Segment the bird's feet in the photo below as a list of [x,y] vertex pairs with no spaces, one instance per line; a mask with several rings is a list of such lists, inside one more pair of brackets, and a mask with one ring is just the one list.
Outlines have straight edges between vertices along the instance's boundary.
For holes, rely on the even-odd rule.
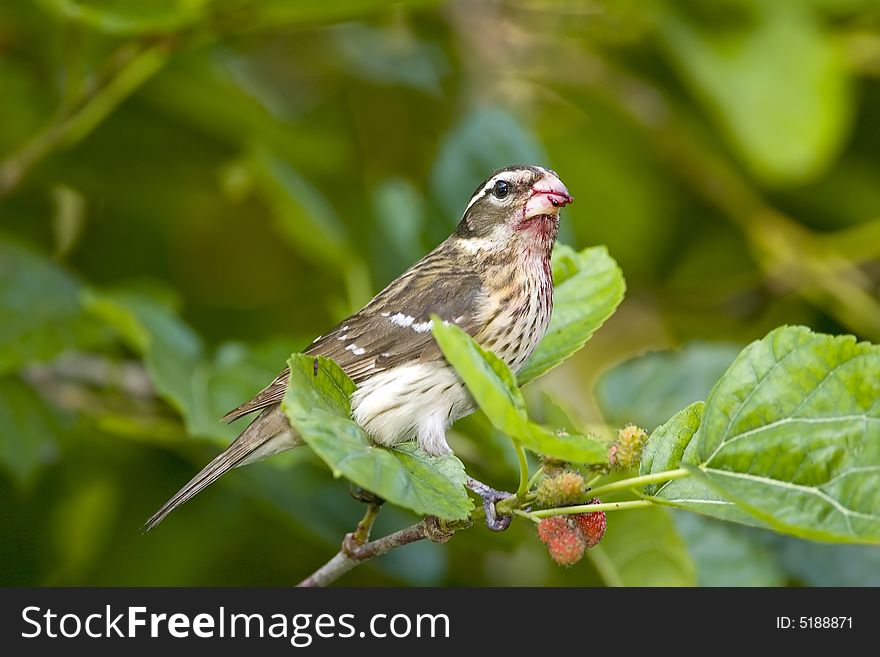
[[511,515],[498,516],[495,505],[496,502],[514,496],[510,493],[496,490],[477,480],[469,476],[466,485],[470,490],[474,492],[482,498],[486,525],[491,531],[505,531],[509,526],[512,519]]

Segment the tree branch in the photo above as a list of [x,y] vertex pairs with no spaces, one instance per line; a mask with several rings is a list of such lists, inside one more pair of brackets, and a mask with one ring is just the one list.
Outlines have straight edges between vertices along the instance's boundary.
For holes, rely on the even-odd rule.
[[[299,587],[319,587],[328,585],[361,563],[389,552],[394,549],[425,539],[438,543],[448,542],[459,527],[453,527],[442,524],[435,516],[428,516],[418,523],[382,538],[367,543],[358,543],[357,532],[347,534],[338,553],[325,564],[297,585]],[[365,519],[372,512],[368,509]],[[359,529],[364,522],[359,523]]]

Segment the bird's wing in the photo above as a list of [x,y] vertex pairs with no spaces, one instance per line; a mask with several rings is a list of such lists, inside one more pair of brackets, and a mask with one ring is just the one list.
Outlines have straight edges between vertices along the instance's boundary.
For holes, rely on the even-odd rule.
[[[377,373],[408,362],[427,362],[443,357],[430,330],[430,319],[433,314],[454,323],[473,336],[486,324],[487,296],[480,278],[472,267],[465,267],[463,263],[435,262],[435,251],[393,282],[358,313],[341,322],[328,333],[315,339],[303,353],[328,357],[339,364],[348,376],[357,384]],[[223,420],[228,422],[281,401],[286,390],[290,370],[286,367],[272,382],[255,397],[224,416]]]

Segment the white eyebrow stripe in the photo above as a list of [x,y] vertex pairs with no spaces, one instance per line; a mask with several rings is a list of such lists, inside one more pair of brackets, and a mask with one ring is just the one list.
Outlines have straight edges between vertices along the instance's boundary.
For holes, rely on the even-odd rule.
[[498,174],[489,179],[482,189],[478,192],[474,194],[465,209],[464,214],[474,205],[474,203],[484,196],[488,190],[492,188],[497,180],[503,175],[503,174]]
[[541,166],[533,165],[522,169],[506,170],[499,173],[488,180],[481,190],[475,193],[467,205],[463,214],[466,214],[470,208],[490,190],[499,179],[507,178],[510,180],[516,180],[522,177],[522,173],[527,173],[531,170],[537,170],[546,176],[558,178],[556,174],[550,170]]

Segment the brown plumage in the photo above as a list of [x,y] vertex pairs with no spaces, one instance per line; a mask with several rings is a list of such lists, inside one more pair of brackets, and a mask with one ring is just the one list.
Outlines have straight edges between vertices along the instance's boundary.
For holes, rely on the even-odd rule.
[[[530,355],[547,328],[552,307],[552,283],[549,258],[558,230],[558,209],[573,200],[555,172],[536,166],[514,166],[494,172],[473,194],[455,233],[376,295],[365,307],[312,342],[304,352],[333,358],[358,386],[352,397],[353,416],[378,444],[392,445],[415,437],[428,453],[441,454],[450,451],[444,436],[448,425],[474,410],[471,398],[453,370],[447,365],[430,331],[432,314],[459,326],[517,371]],[[210,463],[148,520],[145,529],[151,529],[176,507],[185,502],[230,469],[302,444],[279,409],[289,377],[286,368],[260,393],[222,418],[228,422],[257,411],[262,411],[229,448]]]

